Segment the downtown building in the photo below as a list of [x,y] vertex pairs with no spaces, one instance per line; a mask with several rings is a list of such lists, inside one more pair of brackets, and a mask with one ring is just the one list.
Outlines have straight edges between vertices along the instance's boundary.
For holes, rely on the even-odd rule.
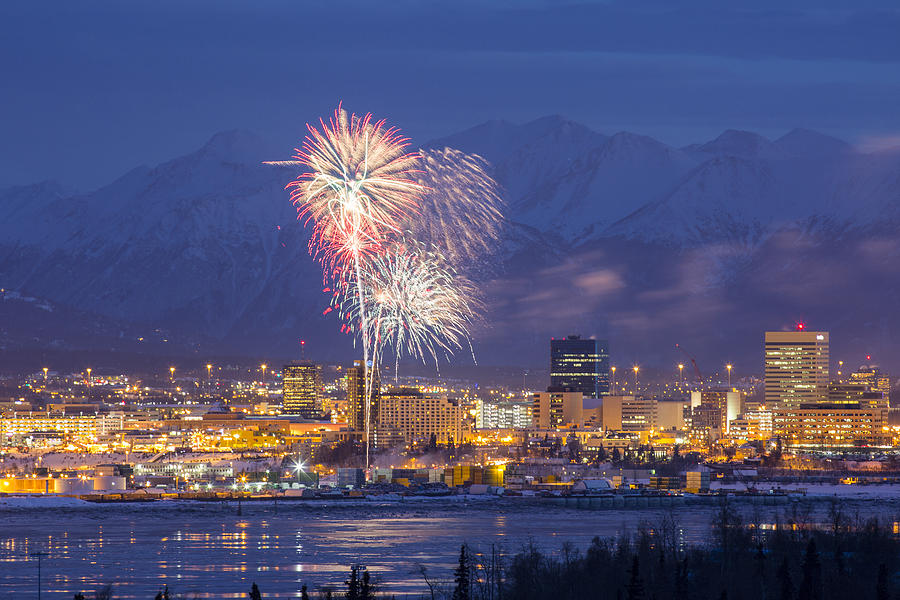
[[573,426],[582,427],[584,423],[584,403],[585,397],[581,391],[553,391],[552,386],[549,391],[541,392],[534,392],[531,405],[531,423],[533,427],[541,429],[554,429]]
[[[362,361],[354,361],[354,365],[346,370],[345,380],[347,395],[347,420],[350,427],[357,431],[366,431],[366,379],[367,369],[363,366]],[[373,374],[368,401],[369,405],[369,419],[370,431],[374,429],[378,419],[380,394],[380,379],[376,370]]]
[[781,331],[765,333],[765,404],[775,409],[795,407],[824,400],[827,395],[829,380],[829,332],[799,330],[788,332]]
[[785,446],[799,449],[828,451],[838,449],[848,449],[873,446],[890,445],[890,436],[885,432],[886,420],[886,411],[861,402],[836,402],[821,401],[777,409],[774,413],[774,430]]
[[583,339],[577,335],[570,335],[563,339],[551,339],[550,349],[550,391],[567,392],[579,392],[589,398],[598,398],[609,393],[609,355],[608,344],[605,340]]
[[765,403],[772,411],[773,434],[789,448],[824,451],[886,445],[890,440],[886,434],[887,412],[883,394],[877,392],[873,394],[867,386],[853,386],[829,382],[829,332],[799,330],[791,332],[767,332],[765,336]]
[[691,392],[691,431],[694,438],[708,444],[718,441],[731,433],[731,423],[737,419],[741,413],[742,393],[731,390],[703,390]]
[[[624,396],[620,395],[603,397],[602,406],[602,427],[605,432],[649,433],[658,427],[659,411],[659,402],[657,398],[641,396]],[[682,412],[684,405],[680,405]]]
[[486,401],[480,398],[475,401],[476,423],[476,429],[525,429],[532,426],[532,403],[526,400],[508,400]]
[[882,392],[885,401],[889,403],[891,388],[891,377],[882,371],[878,365],[866,364],[868,365],[862,365],[854,372],[850,374],[850,382],[853,383],[865,384],[871,391]]
[[321,410],[321,379],[318,365],[309,361],[302,361],[283,366],[282,372],[283,376],[283,392],[282,413],[288,415],[298,415],[304,418],[311,419],[318,417]]
[[433,437],[436,442],[441,444],[460,443],[467,438],[468,428],[464,421],[465,411],[458,400],[450,399],[445,396],[429,395],[414,389],[401,388],[382,394],[379,400],[375,441],[377,447],[391,447],[401,443],[428,442]]

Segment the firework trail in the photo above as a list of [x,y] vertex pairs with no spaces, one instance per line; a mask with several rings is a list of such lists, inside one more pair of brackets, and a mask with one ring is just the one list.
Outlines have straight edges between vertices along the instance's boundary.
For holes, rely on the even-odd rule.
[[492,261],[503,226],[503,203],[498,185],[488,174],[489,164],[479,156],[448,148],[440,150],[422,150],[422,167],[417,180],[423,189],[419,212],[403,224],[410,237],[425,246],[426,250],[437,252],[459,272],[472,273]]

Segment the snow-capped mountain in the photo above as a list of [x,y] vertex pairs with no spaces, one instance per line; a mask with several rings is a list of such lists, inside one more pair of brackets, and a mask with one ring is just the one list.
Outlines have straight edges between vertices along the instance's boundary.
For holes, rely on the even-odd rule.
[[[679,148],[628,131],[605,135],[560,117],[547,117],[523,125],[496,120],[426,144],[433,148],[451,147],[486,157],[505,192],[509,223],[500,242],[502,267],[481,285],[488,291],[489,314],[475,336],[484,362],[544,362],[546,337],[575,332],[612,337],[613,348],[642,360],[668,361],[669,346],[654,339],[693,337],[697,355],[716,355],[723,344],[740,346],[734,352],[756,358],[759,332],[802,318],[821,319],[815,326],[847,331],[853,345],[888,349],[900,323],[890,304],[899,300],[900,152],[861,153],[842,141],[809,130],[794,130],[773,141],[751,132],[729,130],[710,141]],[[346,358],[351,346],[333,318],[321,315],[328,302],[322,291],[320,270],[307,253],[308,232],[298,222],[283,186],[296,174],[290,169],[261,164],[290,154],[249,133],[234,131],[218,134],[195,152],[153,167],[139,167],[92,193],[73,193],[52,182],[0,190],[0,288],[63,309],[115,323],[125,337],[161,327],[199,351],[291,353],[299,336],[315,342],[323,359]],[[32,343],[6,326],[1,344]],[[76,346],[83,327],[65,342]],[[508,348],[526,349],[511,357]]]

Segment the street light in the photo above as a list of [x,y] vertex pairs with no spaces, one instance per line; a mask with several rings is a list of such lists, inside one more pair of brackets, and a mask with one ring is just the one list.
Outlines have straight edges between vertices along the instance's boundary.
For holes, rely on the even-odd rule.
[[206,367],[208,375],[208,379],[212,380],[211,379],[211,374],[212,364],[207,364]]
[[679,379],[680,385],[684,386],[683,385],[683,374],[684,364],[680,363],[677,366],[679,370]]
[[294,467],[294,470],[298,478],[298,484],[301,483],[301,474],[305,473],[305,465],[300,456],[297,457]]
[[633,367],[635,383],[635,393],[637,393],[638,381],[638,377],[639,367],[638,365],[634,365]]
[[729,389],[731,386],[731,374],[733,366],[732,364],[727,364],[726,367],[728,375],[728,383]]
[[49,369],[47,367],[43,367],[42,369],[45,383],[47,382],[48,378],[48,373]]
[[265,384],[265,378],[267,366],[264,362],[260,368],[261,368],[262,374],[262,383]]
[[87,368],[86,370],[88,381],[88,385],[91,386],[92,384],[91,374],[92,370],[91,368]]
[[38,574],[37,589],[38,593],[37,596],[38,600],[40,600],[41,596],[41,558],[50,555],[46,552],[39,552],[35,552],[29,553],[29,556],[38,558]]
[[170,366],[169,368],[170,374],[170,380],[173,381],[174,381],[174,374],[176,369],[174,366]]
[[616,379],[615,379],[617,367],[615,366],[611,366],[612,380],[613,395],[615,395],[615,391]]

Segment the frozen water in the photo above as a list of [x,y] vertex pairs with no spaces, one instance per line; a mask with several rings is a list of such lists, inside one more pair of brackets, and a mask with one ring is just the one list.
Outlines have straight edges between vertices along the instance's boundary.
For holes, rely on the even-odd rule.
[[[40,550],[50,553],[43,561],[43,590],[50,597],[92,591],[104,583],[114,584],[116,598],[152,598],[163,584],[184,597],[243,598],[254,581],[268,598],[296,598],[303,583],[313,590],[325,585],[341,587],[351,563],[364,564],[377,576],[385,593],[421,595],[426,590],[417,565],[426,566],[430,577],[449,581],[461,542],[483,551],[495,544],[512,554],[530,541],[547,550],[557,551],[565,540],[583,549],[594,536],[613,536],[661,521],[667,510],[581,510],[565,508],[536,499],[460,498],[416,501],[272,502],[244,502],[239,517],[236,503],[166,502],[129,505],[92,505],[64,499],[33,498],[0,505],[0,594],[36,588],[37,562],[27,554]],[[781,507],[753,507],[737,504],[749,521],[770,522],[799,514],[812,522],[827,521],[828,501],[806,499]],[[713,506],[685,506],[674,511],[686,543],[704,543],[717,508]],[[878,501],[851,498],[846,505],[847,514],[890,519],[900,511],[900,499],[883,487]]]

